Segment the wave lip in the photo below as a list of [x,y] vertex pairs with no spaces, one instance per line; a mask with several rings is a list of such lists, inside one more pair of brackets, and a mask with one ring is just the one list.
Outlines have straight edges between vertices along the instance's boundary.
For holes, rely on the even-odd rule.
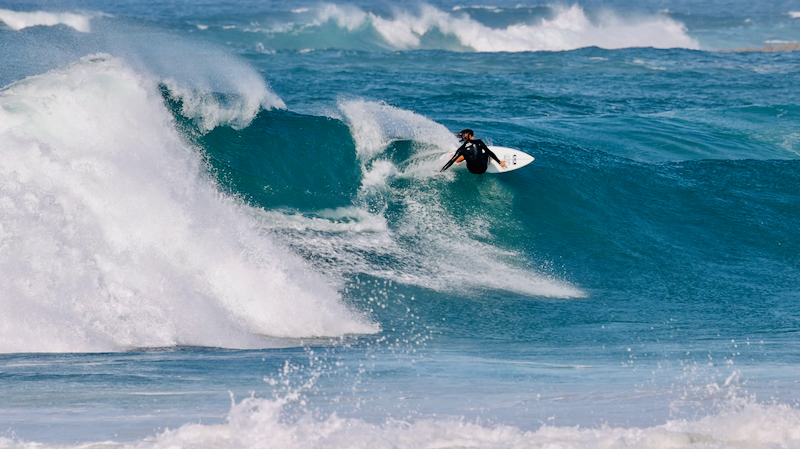
[[47,26],[66,25],[80,32],[87,33],[91,32],[91,16],[73,13],[58,13],[42,11],[23,12],[19,12],[6,9],[0,9],[0,20],[13,30],[18,31],[27,28],[37,26]]

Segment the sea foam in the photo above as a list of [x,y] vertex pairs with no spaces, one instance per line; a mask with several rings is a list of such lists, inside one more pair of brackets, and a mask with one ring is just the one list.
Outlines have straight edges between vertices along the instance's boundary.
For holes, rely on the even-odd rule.
[[294,421],[282,422],[286,400],[268,400],[249,398],[233,406],[226,423],[214,426],[190,424],[173,431],[167,431],[144,443],[145,447],[155,448],[181,446],[206,447],[234,446],[241,447],[284,447],[301,448],[324,447],[375,448],[420,447],[544,448],[562,447],[581,448],[619,447],[624,448],[659,447],[708,448],[765,447],[792,447],[800,441],[800,411],[784,405],[769,406],[752,404],[695,420],[671,420],[662,425],[646,428],[605,427],[594,428],[543,426],[533,432],[506,425],[485,425],[452,419],[425,419],[413,421],[389,420],[379,424],[372,424],[360,419],[345,418],[333,415],[318,420],[307,414]]
[[[287,410],[289,405],[299,399],[273,399],[248,398],[233,404],[225,422],[220,424],[189,424],[131,443],[104,442],[101,447],[114,448],[128,447],[156,449],[178,447],[211,448],[233,447],[248,448],[398,448],[413,447],[436,448],[476,447],[483,448],[693,448],[699,449],[796,447],[800,440],[800,411],[785,405],[747,404],[694,420],[670,420],[663,424],[645,428],[603,426],[594,428],[566,427],[544,425],[535,430],[525,430],[509,425],[489,425],[454,419],[419,419],[411,421],[389,419],[376,423],[357,418],[348,418],[332,414],[321,417],[308,413],[297,416]],[[1,437],[0,448],[50,447]],[[86,447],[58,445],[58,447]]]
[[199,154],[182,140],[165,106],[155,80],[135,72],[120,59],[100,54],[86,57],[71,66],[16,82],[0,92],[0,233],[0,352],[110,351],[131,348],[182,345],[253,347],[271,345],[260,336],[285,337],[331,336],[375,332],[379,327],[343,304],[337,292],[299,258],[256,231],[250,208],[221,194],[206,174]]

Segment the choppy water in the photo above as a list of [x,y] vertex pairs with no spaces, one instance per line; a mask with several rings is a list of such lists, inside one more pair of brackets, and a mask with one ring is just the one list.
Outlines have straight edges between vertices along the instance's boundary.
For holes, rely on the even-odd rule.
[[[443,1],[408,6],[387,3],[121,2],[0,2],[0,287],[0,447],[82,446],[126,447],[795,447],[799,446],[800,211],[800,52],[734,51],[800,42],[800,3],[587,1],[571,4],[493,2],[482,6]],[[458,145],[451,132],[467,127],[490,144],[519,148],[537,158],[532,165],[509,174],[476,176],[458,168],[438,177],[439,156]]]

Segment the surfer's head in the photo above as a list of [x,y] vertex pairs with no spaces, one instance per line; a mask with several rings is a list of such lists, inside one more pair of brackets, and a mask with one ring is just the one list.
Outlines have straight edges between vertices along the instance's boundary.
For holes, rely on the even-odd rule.
[[457,137],[459,137],[461,141],[465,142],[472,139],[474,136],[473,130],[469,129],[464,129],[458,133],[456,133]]

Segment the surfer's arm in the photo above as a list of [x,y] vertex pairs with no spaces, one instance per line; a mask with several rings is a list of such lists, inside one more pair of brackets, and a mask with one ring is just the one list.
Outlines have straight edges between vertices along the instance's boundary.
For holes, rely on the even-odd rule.
[[501,167],[505,168],[506,166],[505,161],[501,161],[495,154],[495,153],[490,150],[481,140],[480,144],[490,157],[496,161]]
[[452,158],[440,169],[440,173],[448,169],[462,154],[463,150],[466,145],[466,143],[460,147],[454,154]]

